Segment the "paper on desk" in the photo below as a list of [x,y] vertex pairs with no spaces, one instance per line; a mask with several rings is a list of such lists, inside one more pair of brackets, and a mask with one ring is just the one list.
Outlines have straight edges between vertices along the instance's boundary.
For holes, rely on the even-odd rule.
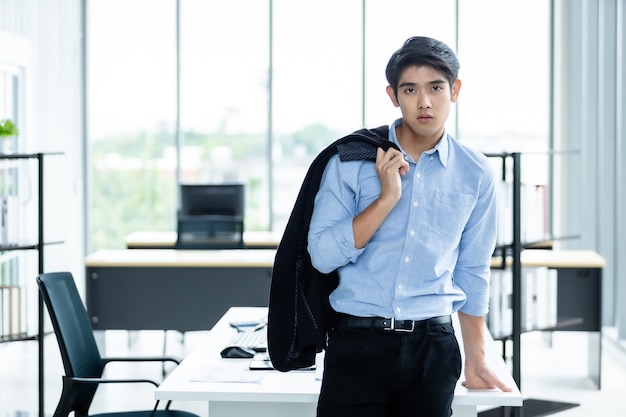
[[321,381],[323,377],[324,367],[324,354],[325,353],[321,352],[316,354],[316,362],[315,379]]
[[253,371],[238,369],[214,367],[199,373],[191,378],[191,382],[238,382],[251,383],[260,382],[268,372],[260,371]]

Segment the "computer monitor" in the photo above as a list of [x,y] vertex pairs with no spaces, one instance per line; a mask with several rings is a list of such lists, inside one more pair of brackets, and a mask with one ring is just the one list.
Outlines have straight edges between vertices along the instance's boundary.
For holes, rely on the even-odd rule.
[[181,184],[181,205],[180,216],[198,216],[219,215],[243,217],[244,213],[244,184]]

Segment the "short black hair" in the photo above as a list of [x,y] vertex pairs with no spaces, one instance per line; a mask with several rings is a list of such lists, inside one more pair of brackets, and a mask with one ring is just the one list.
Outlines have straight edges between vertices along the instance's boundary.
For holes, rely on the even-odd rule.
[[429,66],[443,73],[446,77],[451,87],[454,82],[457,79],[460,66],[456,55],[449,46],[442,42],[432,38],[419,36],[415,36],[408,39],[404,42],[403,46],[392,55],[388,63],[385,71],[387,80],[397,96],[398,82],[401,74],[408,66]]

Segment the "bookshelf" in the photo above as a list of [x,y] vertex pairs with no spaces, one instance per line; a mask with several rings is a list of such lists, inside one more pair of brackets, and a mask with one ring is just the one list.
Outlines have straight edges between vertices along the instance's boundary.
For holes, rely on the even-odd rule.
[[[552,241],[578,238],[574,236],[555,237],[550,222],[552,207],[544,185],[537,188],[542,197],[538,200],[528,193],[529,186],[522,183],[521,166],[522,153],[486,154],[487,158],[500,158],[503,182],[510,180],[504,201],[507,208],[499,213],[498,228],[506,228],[503,235],[499,234],[492,269],[510,272],[510,309],[511,321],[508,328],[501,331],[490,329],[496,338],[503,342],[503,355],[506,359],[505,341],[510,340],[512,346],[511,361],[513,378],[521,390],[521,334],[530,331],[551,331],[558,330],[590,332],[589,374],[600,389],[601,337],[601,285],[604,259],[593,251],[552,251]],[[529,322],[529,314],[528,271],[525,266],[542,271],[534,279],[542,285],[544,291],[549,287],[551,308],[549,321]],[[521,409],[505,410],[518,415],[523,412],[525,417],[548,415],[578,405],[553,401],[526,399]],[[505,415],[498,409],[480,414],[485,417]],[[541,223],[539,228],[534,230],[528,223],[537,220]],[[536,212],[534,218],[523,213],[523,209]],[[538,203],[542,206],[538,209],[526,205]],[[556,152],[544,152],[551,158]]]
[[[44,246],[63,242],[45,241],[44,236],[44,158],[50,155],[60,155],[60,153],[16,153],[14,154],[0,154],[0,195],[2,202],[0,237],[0,289],[2,294],[0,316],[2,321],[0,343],[6,343],[24,341],[38,341],[38,382],[39,416],[44,417],[44,304],[34,284],[35,273],[32,277],[28,271],[30,259],[24,260],[26,253],[36,253],[36,274],[44,273]],[[36,326],[31,326],[28,317],[32,309],[27,296],[30,291],[36,291],[37,301]],[[24,191],[29,194],[29,202],[22,204],[20,200],[20,193]]]
[[[538,183],[532,184],[522,182],[522,156],[527,155],[520,152],[486,153],[486,157],[500,159],[501,183],[505,185],[503,193],[499,193],[498,240],[492,266],[494,270],[505,270],[510,273],[510,307],[512,311],[512,319],[508,328],[502,329],[489,328],[496,339],[511,340],[513,347],[512,357],[513,377],[521,387],[520,362],[520,337],[523,332],[538,330],[556,330],[580,324],[581,317],[558,317],[555,311],[550,312],[553,316],[549,323],[529,323],[527,315],[529,306],[525,305],[527,289],[524,285],[529,271],[524,269],[522,263],[522,252],[528,250],[551,249],[553,241],[577,238],[579,236],[554,236],[551,223],[551,204],[549,197],[548,185]],[[553,287],[556,280],[554,272],[550,274],[546,265],[536,263],[533,267],[538,277],[532,277],[538,281],[553,281]],[[557,152],[551,151],[535,153],[552,158]],[[550,297],[552,302],[557,302],[556,297],[557,291],[555,288]],[[562,152],[566,154],[574,152]]]

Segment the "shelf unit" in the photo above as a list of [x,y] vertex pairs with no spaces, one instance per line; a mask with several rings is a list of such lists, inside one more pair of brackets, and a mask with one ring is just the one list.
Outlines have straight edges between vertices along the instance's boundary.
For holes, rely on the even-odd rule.
[[522,277],[521,254],[523,247],[521,240],[521,153],[502,153],[500,154],[485,154],[491,158],[501,158],[502,162],[502,179],[506,181],[507,173],[507,161],[512,160],[512,241],[509,245],[499,246],[496,250],[502,257],[502,263],[503,267],[507,267],[507,255],[511,260],[510,265],[512,273],[512,332],[510,336],[512,343],[513,350],[512,355],[512,375],[518,386],[521,390],[521,363],[520,359],[521,351],[520,340],[522,332],[522,321],[521,312],[522,290],[521,283]]
[[[522,242],[522,197],[521,162],[522,152],[513,153],[505,153],[485,154],[490,158],[501,158],[502,181],[506,181],[509,173],[507,163],[511,160],[512,199],[511,203],[512,213],[512,233],[510,242],[497,245],[495,256],[501,258],[500,269],[510,268],[512,280],[511,296],[512,312],[512,327],[509,335],[503,335],[500,339],[503,343],[503,356],[506,356],[505,342],[510,339],[512,346],[511,360],[512,364],[512,376],[521,390],[521,334],[528,331],[549,331],[581,328],[587,330],[582,324],[583,319],[577,316],[563,317],[558,317],[557,324],[549,328],[537,328],[529,329],[523,328],[522,305],[522,279],[522,253],[525,249],[532,250],[537,247],[541,248],[541,242]],[[482,413],[481,416],[510,415],[531,417],[551,414],[558,411],[559,406],[562,410],[578,405],[576,404],[539,400],[524,400],[524,404],[528,404],[531,409],[526,412],[520,408],[508,409],[506,414],[500,410],[492,410]],[[560,240],[577,238],[577,236],[570,236],[559,238],[546,235],[546,239]],[[571,268],[565,268],[567,274],[571,274]],[[556,152],[546,152],[547,156]],[[546,202],[550,211],[550,204]],[[551,229],[548,235],[552,235]]]
[[[43,177],[44,169],[44,157],[51,155],[59,155],[62,153],[17,153],[15,154],[0,154],[0,171],[10,171],[9,177],[20,175],[18,171],[20,170],[19,161],[35,161],[37,168],[36,190],[37,194],[37,230],[34,242],[28,241],[24,242],[20,239],[10,242],[1,242],[0,247],[0,252],[27,251],[37,251],[37,274],[44,273],[44,246],[63,242],[46,242],[44,235],[44,181]],[[38,411],[40,417],[44,417],[44,337],[45,333],[44,324],[44,307],[41,295],[37,291],[37,332],[32,334],[26,323],[26,332],[15,335],[0,338],[0,343],[4,343],[20,341],[38,341]]]
[[[501,259],[500,265],[494,267],[504,269],[510,268],[512,279],[511,301],[512,305],[512,328],[509,335],[493,336],[502,340],[511,340],[513,348],[512,357],[513,378],[521,388],[520,338],[522,333],[529,331],[541,330],[546,331],[558,330],[578,325],[582,322],[580,317],[561,317],[554,326],[547,328],[539,328],[527,329],[523,327],[522,308],[522,250],[543,249],[545,241],[575,239],[579,236],[566,236],[555,238],[550,227],[543,240],[524,242],[522,232],[522,195],[521,160],[522,152],[504,153],[485,153],[488,158],[499,158],[501,162],[502,181],[506,181],[510,174],[512,191],[511,196],[511,224],[512,232],[509,242],[496,246],[495,256]],[[540,152],[548,156],[556,154],[558,152]],[[550,204],[546,200],[547,210],[551,211]],[[551,244],[547,245],[551,249]]]

